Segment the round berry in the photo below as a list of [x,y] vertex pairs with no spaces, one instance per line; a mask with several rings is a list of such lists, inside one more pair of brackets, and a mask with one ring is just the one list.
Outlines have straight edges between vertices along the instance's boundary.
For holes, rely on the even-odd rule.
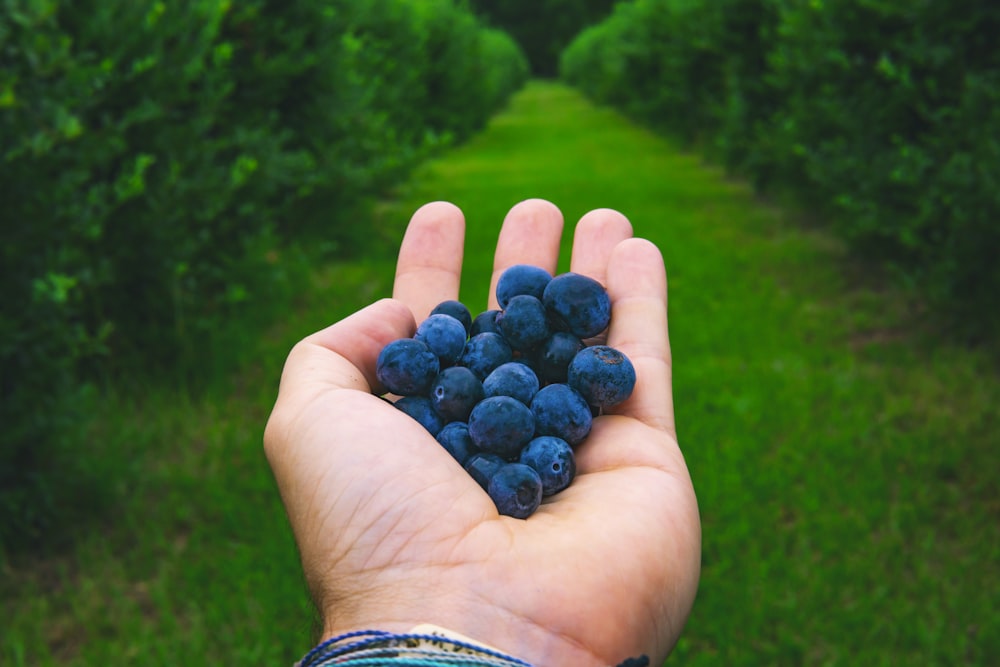
[[463,422],[452,422],[445,425],[438,433],[436,437],[437,441],[464,467],[470,458],[478,452],[469,434],[468,425]]
[[510,463],[503,466],[491,476],[487,491],[494,502],[500,514],[523,519],[528,517],[536,511],[542,501],[542,482],[536,471],[529,466],[519,463]]
[[394,403],[395,407],[407,414],[421,424],[431,435],[437,436],[442,429],[445,423],[443,419],[435,412],[428,398],[423,396],[404,396]]
[[513,350],[501,334],[485,332],[470,338],[458,363],[470,369],[480,380],[484,380],[487,375],[499,366],[513,360]]
[[508,460],[516,458],[523,447],[533,436],[535,429],[534,418],[530,409],[518,400],[507,396],[494,396],[483,400],[474,407],[469,418],[469,431],[473,441],[480,450],[498,455]]
[[609,325],[611,314],[610,297],[602,284],[585,275],[570,272],[554,277],[545,288],[542,301],[557,329],[566,330],[582,339],[595,336],[603,331]]
[[510,299],[505,309],[497,316],[496,321],[503,335],[513,350],[526,351],[533,349],[549,336],[546,308],[538,298],[530,295],[517,295]]
[[433,314],[423,321],[417,328],[413,337],[424,342],[438,357],[442,367],[450,366],[456,363],[464,350],[467,338],[467,332],[462,322],[452,316],[443,314]]
[[495,292],[500,309],[505,309],[512,298],[521,295],[530,295],[540,299],[546,286],[553,277],[549,272],[537,266],[522,264],[518,264],[507,268],[499,277]]
[[590,432],[593,418],[590,407],[580,393],[565,384],[551,384],[539,390],[533,399],[530,408],[535,418],[536,435],[551,435],[561,438],[574,447],[580,444]]
[[424,342],[411,338],[392,341],[384,347],[377,358],[376,367],[376,376],[389,392],[403,396],[407,396],[425,394],[439,371],[440,367],[438,358]]
[[617,405],[627,399],[633,391],[636,381],[636,373],[631,361],[620,351],[612,347],[604,345],[597,345],[582,349],[574,358],[568,369],[568,384],[579,392],[590,405],[603,409]]
[[443,369],[437,376],[430,389],[430,399],[433,407],[446,422],[461,421],[466,421],[474,406],[485,397],[483,384],[472,371],[459,365]]
[[447,300],[440,303],[432,309],[430,315],[441,314],[450,315],[461,322],[467,333],[471,327],[472,317],[468,308],[462,302],[455,300]]
[[484,392],[486,397],[497,396],[509,396],[518,400],[526,405],[530,405],[531,400],[539,389],[539,381],[534,371],[527,365],[518,361],[511,361],[498,367],[487,376],[483,383]]
[[576,473],[575,457],[572,448],[566,441],[554,436],[540,436],[530,441],[521,452],[519,462],[530,466],[538,473],[543,485],[543,496],[550,496],[568,487],[574,478]]

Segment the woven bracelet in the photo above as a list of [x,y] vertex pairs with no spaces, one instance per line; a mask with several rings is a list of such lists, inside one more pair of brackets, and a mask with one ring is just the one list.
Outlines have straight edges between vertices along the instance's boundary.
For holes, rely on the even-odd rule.
[[[296,663],[294,667],[325,667],[333,665],[348,667],[375,666],[408,667],[533,667],[530,663],[479,645],[440,635],[420,633],[400,634],[371,630],[348,633],[325,641],[314,648]],[[647,657],[626,659],[619,667],[646,667],[650,664]]]

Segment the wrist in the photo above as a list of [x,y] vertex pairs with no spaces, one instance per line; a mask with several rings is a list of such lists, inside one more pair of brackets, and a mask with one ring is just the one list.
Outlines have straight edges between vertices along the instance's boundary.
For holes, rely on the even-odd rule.
[[[393,633],[381,630],[362,630],[338,635],[322,642],[306,654],[294,667],[326,667],[330,665],[356,666],[377,664],[387,666],[391,664],[435,666],[524,667],[545,667],[551,664],[564,664],[565,655],[554,662],[531,663],[450,630],[429,624],[421,624],[404,633]],[[627,658],[616,667],[649,667],[649,660],[645,655],[635,658]]]

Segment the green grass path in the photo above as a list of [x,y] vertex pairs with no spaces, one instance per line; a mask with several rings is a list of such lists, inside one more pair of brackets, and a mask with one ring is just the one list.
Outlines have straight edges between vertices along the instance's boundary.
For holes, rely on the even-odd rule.
[[505,212],[520,200],[537,196],[554,202],[566,215],[566,250],[577,218],[592,208],[613,207],[631,218],[636,234],[658,243],[666,259],[670,289],[670,323],[678,432],[699,497],[704,529],[703,579],[687,630],[668,665],[987,665],[1000,663],[1000,618],[995,605],[1000,583],[1000,457],[996,448],[1000,383],[989,357],[910,334],[920,315],[872,280],[858,281],[839,244],[755,199],[747,188],[672,145],[557,84],[532,83],[477,138],[426,165],[367,221],[373,250],[350,262],[316,267],[314,281],[285,321],[268,334],[230,393],[212,392],[207,401],[179,401],[167,392],[112,398],[94,427],[95,454],[122,458],[114,485],[122,501],[102,527],[67,554],[7,567],[2,586],[0,664],[290,664],[310,643],[311,620],[287,527],[259,447],[283,355],[296,339],[389,292],[393,261],[377,249],[394,248],[413,209],[430,200],[451,200],[465,211],[468,228],[462,299],[474,309],[484,306],[496,236]]

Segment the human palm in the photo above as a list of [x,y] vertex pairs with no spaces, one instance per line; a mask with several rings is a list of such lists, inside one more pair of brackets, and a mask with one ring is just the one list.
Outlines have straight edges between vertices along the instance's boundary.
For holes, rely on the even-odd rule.
[[[651,243],[631,238],[631,225],[619,214],[605,210],[591,212],[576,226],[571,269],[605,282],[614,305],[607,342],[627,354],[637,369],[637,384],[631,399],[595,420],[589,437],[577,449],[577,477],[568,488],[546,500],[527,521],[499,515],[484,491],[419,424],[373,393],[380,390],[374,371],[376,355],[387,342],[412,335],[416,324],[440,301],[457,298],[464,231],[463,215],[451,205],[435,202],[414,214],[401,247],[393,298],[379,301],[299,343],[288,357],[277,402],[265,433],[265,447],[297,540],[306,577],[323,618],[325,637],[357,629],[405,631],[420,623],[433,623],[540,665],[611,665],[640,652],[662,660],[676,641],[694,598],[699,573],[700,527],[695,497],[674,429],[666,314],[666,285],[661,254]],[[563,218],[552,204],[532,199],[513,208],[504,223],[497,246],[493,283],[504,268],[516,263],[536,264],[554,273]]]

